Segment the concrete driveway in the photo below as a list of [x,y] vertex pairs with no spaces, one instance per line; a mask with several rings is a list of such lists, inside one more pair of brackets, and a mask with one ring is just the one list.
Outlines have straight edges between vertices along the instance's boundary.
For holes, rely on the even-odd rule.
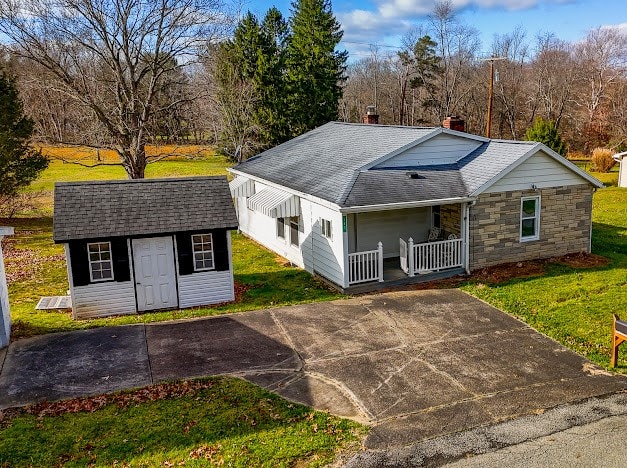
[[55,334],[17,341],[9,347],[0,376],[0,408],[42,400],[101,393],[173,379],[220,374],[240,376],[295,401],[373,425],[365,445],[370,448],[388,448],[542,411],[546,408],[627,389],[627,378],[607,374],[581,357],[506,314],[458,290],[400,292],[187,321],[95,329],[86,331]]

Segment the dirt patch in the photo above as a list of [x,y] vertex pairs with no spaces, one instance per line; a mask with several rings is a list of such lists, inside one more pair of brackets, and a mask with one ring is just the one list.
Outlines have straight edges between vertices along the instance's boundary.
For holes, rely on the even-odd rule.
[[594,254],[578,253],[580,254],[571,254],[551,259],[555,263],[564,264],[573,268],[586,268],[603,267],[608,265],[610,261],[608,258]]
[[246,293],[252,287],[249,285],[244,285],[238,282],[239,281],[234,281],[234,286],[235,302],[238,302],[236,303],[242,302],[243,299]]
[[496,284],[506,282],[515,278],[528,278],[542,276],[545,272],[545,266],[546,262],[542,260],[530,261],[513,263],[509,263],[498,265],[480,270],[472,273],[471,279],[476,281]]

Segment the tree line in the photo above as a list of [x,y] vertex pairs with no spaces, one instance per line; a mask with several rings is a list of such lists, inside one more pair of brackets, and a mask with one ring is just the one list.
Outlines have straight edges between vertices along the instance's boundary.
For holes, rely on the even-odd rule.
[[15,79],[25,112],[34,122],[35,137],[42,142],[114,149],[130,178],[144,177],[145,165],[161,156],[146,155],[145,144],[176,143],[207,143],[235,159],[245,158],[332,120],[361,122],[367,106],[375,104],[382,124],[439,126],[446,116],[455,114],[465,118],[467,132],[485,134],[490,64],[485,58],[496,57],[491,135],[497,138],[522,139],[538,116],[551,122],[571,151],[588,151],[600,145],[623,151],[627,145],[627,36],[616,29],[594,29],[579,43],[564,42],[550,33],[530,39],[522,28],[494,37],[487,57],[483,57],[478,31],[458,19],[449,0],[437,3],[430,17],[405,36],[401,49],[384,53],[373,45],[369,56],[349,63],[347,52],[337,50],[343,31],[333,14],[330,0],[294,0],[288,19],[273,7],[261,18],[249,13],[240,17],[217,0],[36,0],[0,0],[0,34],[4,37],[0,66]]

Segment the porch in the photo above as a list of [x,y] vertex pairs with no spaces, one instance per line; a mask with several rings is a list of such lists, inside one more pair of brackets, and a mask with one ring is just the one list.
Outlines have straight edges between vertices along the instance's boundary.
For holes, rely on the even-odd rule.
[[[466,273],[466,206],[459,204],[453,204],[371,213],[357,213],[347,220],[349,252],[346,261],[345,293],[359,293],[377,290],[395,286],[431,281]],[[374,239],[379,239],[373,250],[362,250],[358,248],[368,244],[372,245]]]

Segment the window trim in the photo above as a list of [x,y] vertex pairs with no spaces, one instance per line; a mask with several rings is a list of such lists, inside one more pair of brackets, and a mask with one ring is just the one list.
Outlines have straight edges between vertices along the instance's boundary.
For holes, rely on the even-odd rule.
[[[278,217],[280,218],[277,218],[276,229],[276,237],[283,240],[284,241],[286,240],[285,229],[286,224],[285,221],[286,218],[282,217]],[[280,233],[279,225],[280,226],[282,226],[282,232]]]
[[[191,235],[192,252],[192,256],[194,272],[212,271],[216,269],[215,261],[213,236],[212,233],[197,233]],[[204,255],[209,252],[211,253],[211,262],[212,266],[210,267],[197,268],[196,261],[196,254],[200,253]],[[211,250],[207,250],[195,251],[195,244],[203,245],[205,242],[195,242],[194,238],[200,236],[209,236],[211,244]],[[204,257],[203,260],[204,263]]]
[[[541,199],[540,195],[533,196],[521,197],[520,210],[520,227],[519,232],[520,238],[520,242],[524,242],[533,241],[539,240],[540,236],[540,219]],[[535,231],[533,235],[523,236],[523,221],[528,219],[535,219]],[[533,216],[525,216],[523,209],[524,201],[535,200],[535,212]]]
[[321,229],[321,233],[323,237],[324,237],[331,240],[333,239],[332,222],[331,220],[320,218]]
[[[90,278],[90,282],[95,283],[115,281],[115,275],[113,267],[113,257],[112,246],[110,241],[102,241],[98,242],[91,242],[87,243],[87,252],[89,272]],[[107,262],[107,260],[92,260],[91,257],[90,246],[100,245],[103,244],[108,244],[109,259],[108,261],[110,265],[111,276],[107,278],[94,278],[93,273],[92,263],[100,263]],[[99,248],[98,252],[99,256],[103,251]]]

